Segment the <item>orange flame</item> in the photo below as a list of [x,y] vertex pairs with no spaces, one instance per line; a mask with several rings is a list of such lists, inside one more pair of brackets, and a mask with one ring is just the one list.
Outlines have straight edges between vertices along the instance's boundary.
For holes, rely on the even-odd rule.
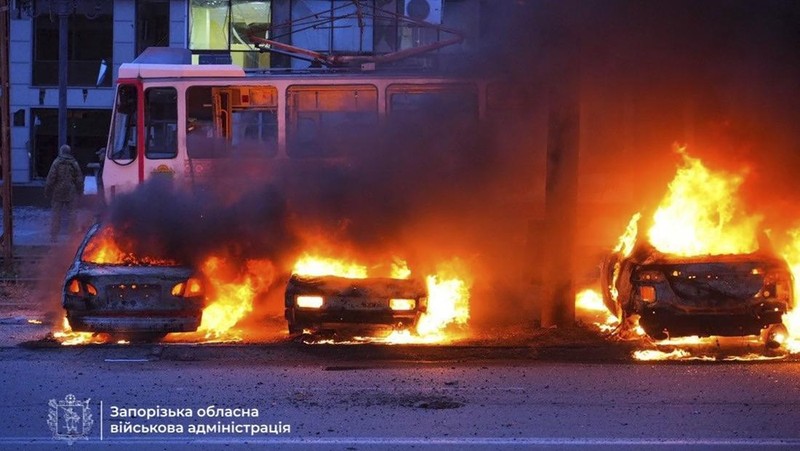
[[764,346],[757,337],[746,338],[738,337],[704,337],[690,336],[671,338],[653,343],[650,343],[655,349],[645,349],[634,351],[632,355],[634,359],[642,361],[685,360],[708,361],[738,361],[771,360],[784,358],[786,354],[778,353],[768,355],[752,352],[752,349]]
[[293,270],[295,274],[307,276],[335,276],[356,279],[362,279],[367,277],[367,267],[359,264],[336,259],[316,256],[306,253],[295,263]]
[[784,344],[787,350],[791,353],[800,353],[800,310],[797,306],[800,297],[800,228],[795,228],[788,232],[789,241],[782,250],[781,254],[786,261],[794,278],[794,283],[793,292],[795,305],[793,309],[783,316],[783,322],[788,331],[788,336]]
[[255,298],[261,293],[266,292],[274,281],[275,271],[274,265],[269,260],[248,260],[243,271],[239,270],[227,260],[218,256],[212,256],[205,261],[202,266],[202,271],[210,285],[210,290],[213,295],[213,300],[203,311],[203,317],[197,333],[203,335],[205,339],[224,341],[241,341],[241,332],[234,327],[248,314],[252,312]]
[[575,306],[577,315],[591,322],[602,332],[613,332],[619,325],[618,317],[607,310],[600,293],[592,289],[584,289],[576,294]]
[[417,333],[423,337],[440,337],[440,341],[446,338],[445,331],[448,326],[453,324],[462,326],[466,324],[469,318],[469,293],[470,287],[466,280],[446,271],[441,271],[436,275],[427,276],[426,281],[428,292],[428,304],[427,311],[420,318],[417,325]]
[[395,258],[392,264],[391,277],[397,279],[408,279],[411,275],[411,271],[408,266],[407,262],[398,258]]
[[457,338],[457,331],[451,327],[462,328],[467,325],[470,315],[469,311],[470,285],[467,279],[457,274],[452,265],[439,270],[436,275],[430,275],[425,278],[428,292],[428,304],[427,311],[419,318],[414,335],[408,331],[395,331],[380,341],[392,344],[427,344],[447,342]]
[[[752,253],[758,249],[758,233],[762,216],[746,214],[737,194],[745,178],[741,175],[709,170],[700,159],[689,156],[684,147],[676,149],[682,157],[682,162],[653,216],[652,225],[647,232],[648,241],[661,252],[682,256],[737,254]],[[637,351],[632,356],[639,361],[689,359],[714,360],[718,358],[705,355],[697,355],[683,348],[677,348],[666,351],[649,349]],[[636,241],[639,212],[628,224],[615,249],[625,257],[631,254]],[[682,337],[684,338],[658,341],[658,346],[707,346],[715,342],[715,338]],[[616,266],[612,277],[611,296],[617,300],[616,280],[619,276],[619,266]],[[800,273],[800,239],[796,240],[796,259],[787,261],[796,261],[798,266],[793,265],[793,272]],[[754,355],[739,357],[725,357],[732,359],[748,359],[773,358]],[[797,332],[796,336],[800,336],[800,314],[797,314]],[[793,321],[794,316],[790,314],[783,319],[787,323]],[[601,299],[597,296],[591,300],[596,303]],[[800,238],[799,230],[795,238]]]
[[129,252],[122,249],[131,247],[122,245],[121,246],[120,239],[111,227],[105,227],[95,235],[87,245],[81,257],[83,261],[98,264],[127,265],[148,265],[177,266],[177,262],[173,260],[137,256]]
[[[613,251],[621,253],[623,257],[629,256],[632,252],[637,240],[639,221],[641,217],[641,213],[637,212],[632,216],[627,225],[625,230],[619,239]],[[611,282],[608,288],[610,293],[611,299],[615,302],[617,302],[619,295],[617,287],[617,281],[619,277],[621,268],[619,260],[614,265]],[[602,298],[600,300],[602,304]]]
[[667,352],[656,350],[638,350],[633,352],[634,359],[641,361],[650,361],[673,360],[683,360],[691,357],[691,353],[682,349],[676,348],[671,351]]
[[690,157],[686,152],[684,147],[677,150],[683,156],[683,164],[678,170],[675,177],[669,184],[668,192],[661,202],[654,215],[654,222],[648,233],[649,240],[659,251],[684,256],[734,254],[751,253],[758,249],[757,232],[761,219],[760,215],[743,215],[744,209],[738,199],[738,190],[743,181],[743,176],[710,170],[698,159]]
[[638,222],[641,217],[641,213],[636,212],[630,219],[625,231],[620,237],[617,245],[614,249],[614,252],[620,252],[625,257],[629,256],[632,252],[635,244],[638,233]]
[[73,332],[65,315],[61,323],[60,329],[53,332],[52,335],[55,339],[59,341],[62,346],[68,346],[92,344],[103,344],[108,343],[111,339],[108,334],[98,334],[90,332]]

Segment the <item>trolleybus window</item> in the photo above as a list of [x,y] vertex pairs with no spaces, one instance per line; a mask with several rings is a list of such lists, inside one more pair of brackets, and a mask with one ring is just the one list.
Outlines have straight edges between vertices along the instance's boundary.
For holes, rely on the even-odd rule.
[[160,87],[147,89],[145,93],[146,104],[145,109],[145,154],[148,159],[169,159],[177,157],[177,92],[175,88]]
[[389,107],[389,114],[392,122],[402,124],[414,124],[446,121],[455,124],[472,124],[478,121],[478,99],[476,87],[468,84],[438,85],[419,85],[393,84],[388,87],[387,92]]
[[188,89],[186,95],[187,122],[186,127],[186,141],[187,151],[190,158],[218,158],[234,156],[263,157],[273,157],[277,152],[277,137],[278,133],[277,112],[277,88],[270,86],[193,86]]
[[495,82],[487,85],[486,96],[487,115],[492,119],[495,119],[504,123],[507,118],[519,117],[526,113],[530,113],[538,103],[536,102],[537,88],[534,84],[503,82]]
[[107,153],[107,157],[111,160],[117,161],[122,160],[133,160],[136,156],[136,136],[137,100],[137,90],[135,86],[131,85],[120,85],[117,92],[116,106],[113,121],[113,128],[111,132],[110,143]]
[[297,85],[288,87],[287,94],[287,152],[290,157],[295,158],[340,156],[348,151],[351,143],[369,130],[374,128],[378,121],[377,87],[370,85]]

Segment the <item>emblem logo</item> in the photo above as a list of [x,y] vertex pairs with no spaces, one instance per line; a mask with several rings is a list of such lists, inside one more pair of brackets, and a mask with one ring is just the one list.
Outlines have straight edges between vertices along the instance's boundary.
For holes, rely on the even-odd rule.
[[163,164],[160,165],[153,169],[151,173],[154,175],[169,176],[169,177],[174,176],[175,172],[175,170],[174,170],[167,165]]
[[93,424],[91,410],[89,406],[90,398],[79,402],[73,394],[67,394],[63,400],[50,399],[48,404],[50,408],[49,410],[47,423],[55,439],[64,440],[70,445],[79,440],[87,440]]

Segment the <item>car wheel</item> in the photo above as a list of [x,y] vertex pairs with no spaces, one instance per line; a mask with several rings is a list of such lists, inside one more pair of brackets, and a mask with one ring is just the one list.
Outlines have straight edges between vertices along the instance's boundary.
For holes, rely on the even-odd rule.
[[289,324],[288,327],[288,331],[290,335],[293,335],[302,333],[302,328],[298,326],[291,324]]

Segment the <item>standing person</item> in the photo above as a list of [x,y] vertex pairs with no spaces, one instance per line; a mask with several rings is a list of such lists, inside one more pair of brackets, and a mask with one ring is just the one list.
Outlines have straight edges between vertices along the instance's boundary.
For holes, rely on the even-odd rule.
[[75,201],[77,197],[83,194],[84,185],[83,176],[76,160],[72,155],[70,146],[65,144],[60,147],[59,154],[52,164],[48,173],[45,186],[45,197],[51,197],[52,212],[50,236],[52,241],[56,242],[61,226],[62,215],[66,215],[68,231],[74,222],[75,208]]

